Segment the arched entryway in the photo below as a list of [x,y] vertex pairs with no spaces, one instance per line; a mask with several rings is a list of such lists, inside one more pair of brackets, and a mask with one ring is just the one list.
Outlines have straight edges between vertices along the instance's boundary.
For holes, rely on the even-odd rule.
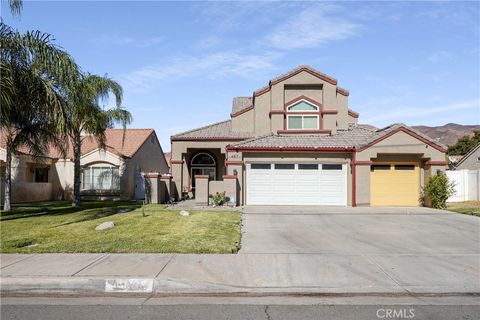
[[190,170],[191,188],[194,193],[195,189],[195,175],[205,175],[209,176],[211,180],[215,180],[216,174],[216,163],[215,159],[211,154],[204,152],[199,152],[192,157],[190,164]]

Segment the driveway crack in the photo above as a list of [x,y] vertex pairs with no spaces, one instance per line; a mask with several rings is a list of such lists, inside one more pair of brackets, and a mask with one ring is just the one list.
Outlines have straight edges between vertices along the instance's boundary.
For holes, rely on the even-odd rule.
[[266,316],[266,318],[267,320],[271,320],[272,319],[268,311],[269,311],[269,305],[265,305],[264,312]]
[[407,293],[413,297],[416,296],[406,288],[402,285],[401,285],[399,281],[398,281],[389,273],[379,264],[375,260],[375,259],[367,255],[362,255],[363,257],[372,263],[377,267],[389,278],[399,287],[406,291]]

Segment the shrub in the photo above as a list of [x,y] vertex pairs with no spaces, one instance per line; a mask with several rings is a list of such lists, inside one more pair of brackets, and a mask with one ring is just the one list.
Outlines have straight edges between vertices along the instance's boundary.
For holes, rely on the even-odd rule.
[[450,181],[447,176],[443,173],[439,173],[439,174],[430,178],[424,187],[423,190],[424,195],[430,199],[432,208],[442,209],[446,208],[446,202],[449,197],[455,194],[454,183]]
[[212,200],[213,205],[218,206],[223,205],[223,204],[225,201],[225,192],[220,193],[218,192],[214,195],[212,195],[210,196]]

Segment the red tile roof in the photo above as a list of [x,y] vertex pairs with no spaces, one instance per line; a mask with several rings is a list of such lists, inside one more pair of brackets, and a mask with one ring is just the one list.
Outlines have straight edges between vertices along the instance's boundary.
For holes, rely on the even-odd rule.
[[[147,139],[154,133],[154,129],[127,129],[125,133],[125,139],[123,145],[122,142],[124,133],[123,129],[107,129],[105,133],[106,137],[106,150],[118,156],[122,156],[130,158],[134,155]],[[81,155],[84,155],[99,148],[98,144],[98,140],[91,136],[83,136]],[[62,158],[62,156],[58,149],[52,146],[45,156],[53,158]],[[0,130],[0,148],[6,149],[6,142],[5,135]],[[73,158],[73,150],[70,144],[67,151],[67,158]],[[29,150],[23,146],[18,151],[25,154],[30,154]]]

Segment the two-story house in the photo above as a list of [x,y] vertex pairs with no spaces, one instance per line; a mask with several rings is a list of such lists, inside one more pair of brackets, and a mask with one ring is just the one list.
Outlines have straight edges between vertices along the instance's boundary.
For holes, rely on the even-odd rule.
[[277,205],[402,206],[420,206],[421,188],[429,176],[446,169],[445,146],[402,124],[396,124],[380,129],[358,123],[359,114],[349,109],[348,102],[349,91],[337,86],[337,80],[308,66],[302,66],[271,80],[268,85],[254,92],[251,97],[237,97],[233,99],[231,119],[171,136],[171,172],[176,198],[195,197],[197,176],[211,180],[236,179],[238,190],[236,203],[240,205]]

